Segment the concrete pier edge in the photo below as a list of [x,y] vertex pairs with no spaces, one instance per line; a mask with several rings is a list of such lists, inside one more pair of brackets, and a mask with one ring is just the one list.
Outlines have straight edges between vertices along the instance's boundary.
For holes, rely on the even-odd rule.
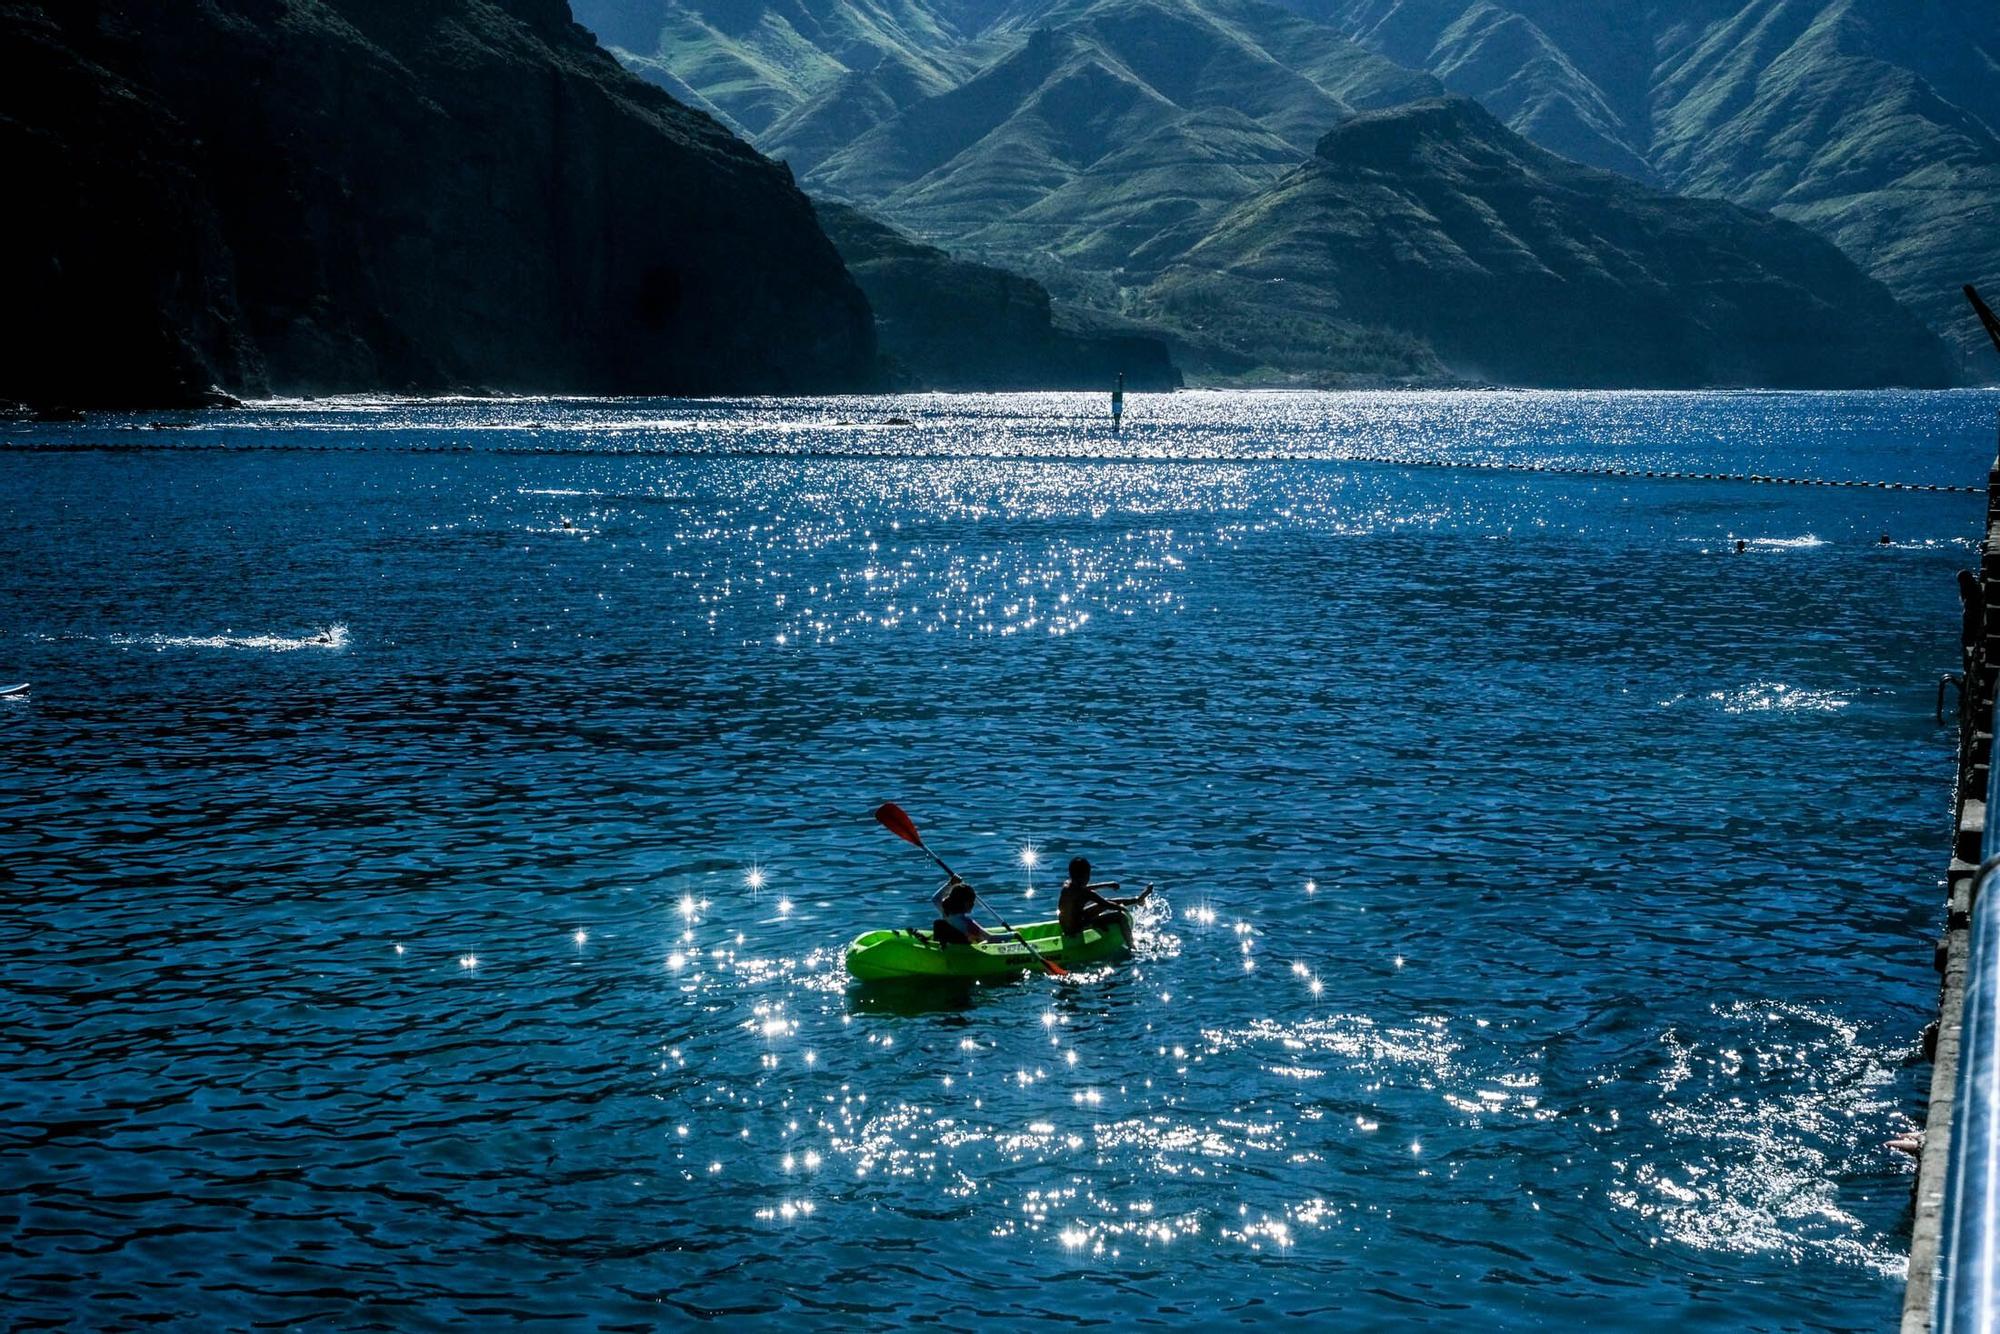
[[1945,928],[1934,958],[1942,975],[1932,1074],[1915,1189],[1908,1275],[1901,1324],[1902,1334],[1927,1334],[1935,1327],[1942,1257],[1944,1200],[1956,1098],[1972,902],[1984,833],[1996,682],[2000,661],[2000,610],[1991,603],[2000,573],[2000,449],[1988,477],[1985,535],[1979,549],[1979,577],[1986,596],[1978,641],[1968,648],[1960,697],[1958,767],[1953,805],[1952,854],[1947,868]]

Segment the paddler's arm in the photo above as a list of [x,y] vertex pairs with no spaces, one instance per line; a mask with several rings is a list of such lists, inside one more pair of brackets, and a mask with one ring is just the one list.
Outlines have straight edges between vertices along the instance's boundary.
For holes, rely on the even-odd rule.
[[1100,901],[1111,906],[1129,909],[1144,903],[1152,894],[1154,887],[1150,882],[1144,891],[1138,895],[1126,898],[1112,898],[1097,891],[1104,890],[1114,890],[1121,887],[1119,881],[1092,883],[1087,889]]

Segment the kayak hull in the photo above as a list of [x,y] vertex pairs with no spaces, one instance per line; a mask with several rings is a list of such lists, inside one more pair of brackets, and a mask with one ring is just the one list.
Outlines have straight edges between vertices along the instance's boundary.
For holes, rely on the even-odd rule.
[[[1042,968],[1019,940],[1002,943],[939,944],[928,933],[905,929],[866,932],[849,945],[844,962],[850,975],[860,982],[1003,980]],[[1064,937],[1056,921],[1023,924],[1021,934],[1046,958],[1069,970],[1114,960],[1130,954],[1129,927],[1088,928],[1080,937]]]

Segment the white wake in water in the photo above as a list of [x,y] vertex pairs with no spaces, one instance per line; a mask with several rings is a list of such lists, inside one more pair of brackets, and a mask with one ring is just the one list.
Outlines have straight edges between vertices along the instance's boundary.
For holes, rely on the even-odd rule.
[[273,634],[240,635],[180,636],[160,634],[107,636],[107,642],[127,647],[178,648],[213,648],[276,652],[290,652],[315,649],[337,651],[345,649],[351,640],[345,624],[335,623],[311,635],[300,637],[291,637]]
[[1770,551],[1781,550],[1802,550],[1811,549],[1827,545],[1826,540],[1809,533],[1799,537],[1789,538],[1759,537],[1745,539],[1749,549]]
[[1799,1261],[1822,1257],[1899,1277],[1907,1266],[1898,1239],[1873,1233],[1841,1198],[1844,1179],[1892,1164],[1908,1172],[1908,1165],[1881,1146],[1889,1133],[1907,1126],[1895,1113],[1894,1073],[1900,1053],[1866,1043],[1855,1025],[1834,1014],[1795,1004],[1741,1001],[1712,1009],[1716,1024],[1704,1042],[1669,1031],[1662,1036],[1669,1067],[1656,1081],[1660,1098],[1649,1118],[1664,1140],[1666,1162],[1639,1160],[1617,1163],[1622,1180],[1610,1191],[1613,1205],[1654,1222],[1670,1240],[1697,1250],[1743,1253],[1779,1252]]
[[1796,687],[1780,682],[1758,682],[1735,690],[1705,692],[1701,694],[1682,694],[1658,702],[1661,708],[1671,708],[1690,702],[1700,702],[1716,707],[1725,714],[1736,715],[1758,713],[1832,713],[1847,708],[1853,701],[1835,692]]

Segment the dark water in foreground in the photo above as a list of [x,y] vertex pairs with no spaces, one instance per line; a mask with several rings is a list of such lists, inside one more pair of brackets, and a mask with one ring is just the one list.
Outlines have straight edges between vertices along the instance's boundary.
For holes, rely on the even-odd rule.
[[[855,1323],[1249,1323],[1309,1315],[1340,1327],[1886,1328],[1900,1301],[1911,1170],[1880,1146],[1920,1104],[1952,752],[1931,692],[1956,657],[1953,576],[1979,532],[1977,496],[1381,466],[1343,456],[1630,466],[1979,485],[1992,454],[1995,395],[1192,395],[1136,400],[1122,441],[1098,429],[1096,396],[696,404],[310,405],[149,432],[140,422],[12,429],[0,439],[0,519],[13,540],[0,595],[0,677],[35,681],[29,700],[0,701],[0,1283],[9,1324],[645,1325],[704,1316]],[[1076,852],[1165,894],[1139,960],[1062,985],[1038,979],[951,999],[876,1001],[844,986],[839,947],[867,927],[922,922],[932,875],[867,817],[891,797],[1012,916],[1051,906],[1052,867]],[[897,412],[914,428],[840,427]]]

